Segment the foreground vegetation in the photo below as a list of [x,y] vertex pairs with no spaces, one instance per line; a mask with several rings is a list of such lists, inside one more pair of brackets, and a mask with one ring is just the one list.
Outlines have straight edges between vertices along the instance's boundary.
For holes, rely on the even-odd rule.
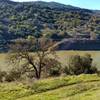
[[74,76],[59,77],[53,78],[45,79],[37,81],[36,81],[26,84],[26,82],[22,82],[4,83],[0,83],[0,100],[99,100],[100,95],[100,77],[95,74],[91,75],[86,75],[82,74],[84,75]]

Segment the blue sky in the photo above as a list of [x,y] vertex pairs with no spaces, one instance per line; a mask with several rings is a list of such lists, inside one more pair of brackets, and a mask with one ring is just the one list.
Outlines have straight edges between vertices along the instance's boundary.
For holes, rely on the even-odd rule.
[[[93,9],[97,9],[100,10],[100,0],[42,0],[45,1],[49,2],[52,1],[59,2],[64,4],[71,5],[83,8]],[[21,2],[26,1],[43,1],[41,0],[12,0],[14,1],[18,1],[20,2],[23,1]]]

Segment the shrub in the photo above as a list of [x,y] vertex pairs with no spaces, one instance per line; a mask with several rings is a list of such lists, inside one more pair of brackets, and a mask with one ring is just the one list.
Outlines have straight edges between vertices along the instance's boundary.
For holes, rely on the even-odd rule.
[[90,74],[97,73],[98,73],[98,69],[95,67],[91,67],[90,70]]
[[1,71],[0,69],[0,82],[3,82],[5,77],[7,73],[5,71]]
[[66,65],[63,69],[63,71],[66,75],[70,75],[71,73],[70,72],[70,68],[67,66]]
[[24,66],[20,66],[18,69],[17,67],[13,68],[9,71],[5,77],[5,81],[10,82],[19,80],[23,80],[24,78],[24,81],[27,77],[28,78],[32,79],[34,76],[34,71],[32,70],[31,72],[28,67],[23,65]]
[[47,72],[45,73],[47,73],[51,76],[57,76],[61,74],[61,63],[55,59],[49,59],[45,62],[47,62],[45,66],[47,66],[46,69],[47,67]]
[[59,76],[61,71],[61,67],[59,66],[52,66],[54,67],[50,68],[49,74],[51,75],[49,76]]
[[86,55],[81,57],[81,63],[82,69],[85,74],[91,73],[92,62],[93,60],[90,54],[86,54]]
[[64,69],[64,71],[66,74],[77,75],[84,73],[85,74],[92,74],[97,72],[97,68],[92,66],[92,62],[93,60],[91,56],[92,55],[86,54],[85,56],[75,55],[70,57],[69,59],[68,66],[67,65]]
[[18,80],[21,76],[21,75],[20,71],[16,69],[13,69],[9,71],[5,78],[5,81],[9,82]]
[[72,75],[76,74],[77,75],[82,73],[81,59],[82,58],[78,55],[73,55],[75,56],[71,56],[69,60],[68,65],[69,73]]

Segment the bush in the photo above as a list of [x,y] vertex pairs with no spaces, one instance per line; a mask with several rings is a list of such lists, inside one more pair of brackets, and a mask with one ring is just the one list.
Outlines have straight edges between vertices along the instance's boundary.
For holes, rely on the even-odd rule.
[[21,75],[20,71],[16,69],[13,69],[9,71],[5,78],[5,81],[9,82],[18,80],[21,76]]
[[49,74],[51,75],[49,76],[59,76],[61,71],[61,67],[59,66],[52,66],[54,67],[50,68]]
[[22,66],[18,68],[16,68],[16,67],[11,69],[7,74],[5,77],[5,81],[10,82],[19,80],[23,80],[24,78],[24,81],[27,77],[28,78],[32,79],[34,76],[34,71],[33,70],[31,71],[26,67],[28,66],[23,66],[25,65]]
[[45,62],[47,62],[45,66],[46,66],[47,72],[45,73],[47,73],[51,76],[57,76],[61,74],[61,63],[55,59],[49,59]]
[[91,56],[92,55],[86,54],[85,56],[75,55],[70,57],[69,61],[68,66],[67,65],[64,69],[64,72],[67,74],[74,75],[78,75],[83,73],[86,74],[92,74],[97,72],[97,68],[92,66],[92,62],[93,60]]
[[65,66],[63,70],[63,71],[66,75],[70,75],[71,74],[70,69],[68,66]]
[[0,82],[3,82],[5,77],[7,73],[5,71],[1,71],[0,69]]
[[71,56],[68,63],[68,69],[70,74],[73,75],[75,74],[76,75],[83,73],[82,72],[81,59],[82,58],[78,55],[73,55],[75,56]]
[[99,70],[95,67],[91,67],[90,70],[90,74],[97,73],[98,71]]

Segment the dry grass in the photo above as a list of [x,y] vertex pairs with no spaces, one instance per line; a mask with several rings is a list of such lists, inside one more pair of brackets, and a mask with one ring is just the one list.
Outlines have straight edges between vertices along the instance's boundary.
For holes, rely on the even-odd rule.
[[[91,54],[94,60],[94,62],[92,63],[96,64],[96,65],[100,70],[100,65],[99,67],[100,63],[100,60],[99,62],[100,58],[100,51],[57,51],[57,53],[59,61],[61,61],[63,65],[67,65],[67,63],[69,56],[78,54],[81,55],[85,55],[87,53]],[[0,69],[7,70],[12,67],[9,65],[8,67],[8,64],[6,60],[8,59],[6,59],[7,55],[8,54],[2,54],[4,53],[0,54]]]

